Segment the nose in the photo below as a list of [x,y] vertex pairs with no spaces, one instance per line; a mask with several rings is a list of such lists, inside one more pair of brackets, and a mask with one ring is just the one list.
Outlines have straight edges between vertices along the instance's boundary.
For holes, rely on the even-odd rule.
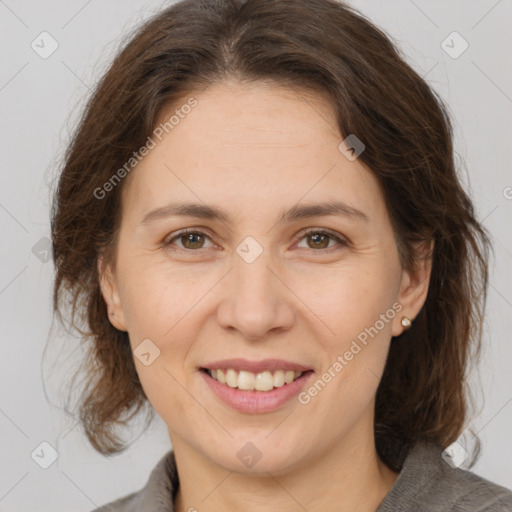
[[264,251],[255,261],[249,263],[236,255],[232,271],[226,276],[229,280],[224,298],[218,308],[217,313],[218,322],[225,329],[238,331],[242,337],[252,341],[262,340],[267,337],[269,333],[289,330],[292,326],[295,318],[294,308],[290,302],[293,295],[282,280]]

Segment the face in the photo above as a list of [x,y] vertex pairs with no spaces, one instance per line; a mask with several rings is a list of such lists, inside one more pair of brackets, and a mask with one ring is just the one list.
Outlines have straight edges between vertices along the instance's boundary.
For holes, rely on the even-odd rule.
[[[402,333],[401,316],[415,317],[426,297],[428,271],[411,274],[402,269],[384,198],[375,176],[358,160],[349,160],[338,148],[342,141],[327,99],[262,83],[247,85],[225,81],[194,96],[198,104],[156,144],[124,183],[122,217],[114,264],[101,273],[102,290],[116,328],[128,331],[138,375],[149,401],[167,425],[174,449],[188,450],[233,472],[283,472],[307,463],[329,451],[372,442],[374,399],[392,337]],[[253,469],[244,456],[262,457]],[[213,369],[214,378],[203,369]]]

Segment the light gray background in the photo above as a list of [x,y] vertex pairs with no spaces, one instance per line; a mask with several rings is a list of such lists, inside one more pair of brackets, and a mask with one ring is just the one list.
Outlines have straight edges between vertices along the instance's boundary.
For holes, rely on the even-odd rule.
[[[112,57],[121,38],[137,24],[166,4],[158,1],[49,0],[45,2],[22,0],[0,0],[0,28],[2,63],[0,70],[1,144],[0,224],[1,228],[0,311],[2,337],[0,429],[0,511],[86,511],[142,487],[155,463],[171,447],[165,426],[158,417],[147,433],[136,438],[130,450],[109,460],[93,451],[74,422],[48,401],[42,386],[42,369],[52,382],[47,391],[52,404],[61,383],[81,354],[78,341],[66,335],[53,334],[49,359],[61,358],[52,375],[40,362],[51,324],[51,290],[53,267],[45,258],[44,237],[49,237],[49,196],[56,169],[77,116],[90,89]],[[512,176],[510,169],[512,138],[512,75],[509,57],[512,46],[512,0],[453,1],[397,0],[383,2],[358,0],[351,3],[396,39],[412,64],[447,101],[455,118],[457,152],[467,163],[467,177],[479,218],[494,236],[496,260],[492,265],[485,330],[484,357],[479,378],[474,375],[475,391],[486,400],[478,417],[471,423],[483,441],[483,454],[473,471],[512,489],[512,340],[512,278],[511,267]],[[42,441],[48,441],[60,453],[56,462],[44,471],[29,456]],[[48,59],[42,59],[30,46],[42,31],[48,31],[60,46]],[[451,32],[458,31],[470,46],[457,60],[450,57],[440,45]]]

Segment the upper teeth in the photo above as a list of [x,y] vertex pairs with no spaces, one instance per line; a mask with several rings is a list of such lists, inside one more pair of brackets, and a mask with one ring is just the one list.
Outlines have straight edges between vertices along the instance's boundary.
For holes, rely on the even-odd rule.
[[212,369],[208,371],[209,375],[220,382],[233,388],[237,388],[241,390],[250,390],[267,391],[276,387],[280,387],[291,382],[301,376],[303,372],[288,370],[290,371],[278,370],[274,372],[264,371],[256,374],[248,371],[237,371],[233,369],[221,370],[223,369]]

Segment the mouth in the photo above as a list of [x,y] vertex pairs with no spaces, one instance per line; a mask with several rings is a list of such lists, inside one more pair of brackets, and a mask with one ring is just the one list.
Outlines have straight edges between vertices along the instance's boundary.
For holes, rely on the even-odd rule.
[[234,360],[212,364],[210,368],[204,367],[198,368],[198,372],[207,386],[208,392],[232,409],[247,414],[255,414],[270,413],[279,409],[289,402],[304,389],[314,372],[302,366],[289,363],[282,364],[276,368],[277,360],[263,366],[266,362],[252,363],[238,361],[235,368]]
[[274,370],[276,371],[265,370],[257,373],[243,370],[238,371],[232,368],[223,369],[219,368],[214,369],[204,368],[199,369],[208,375],[213,379],[222,384],[231,388],[246,391],[251,391],[268,392],[273,390],[290,384],[300,378],[306,373],[312,372],[312,370],[303,371],[285,370]]

